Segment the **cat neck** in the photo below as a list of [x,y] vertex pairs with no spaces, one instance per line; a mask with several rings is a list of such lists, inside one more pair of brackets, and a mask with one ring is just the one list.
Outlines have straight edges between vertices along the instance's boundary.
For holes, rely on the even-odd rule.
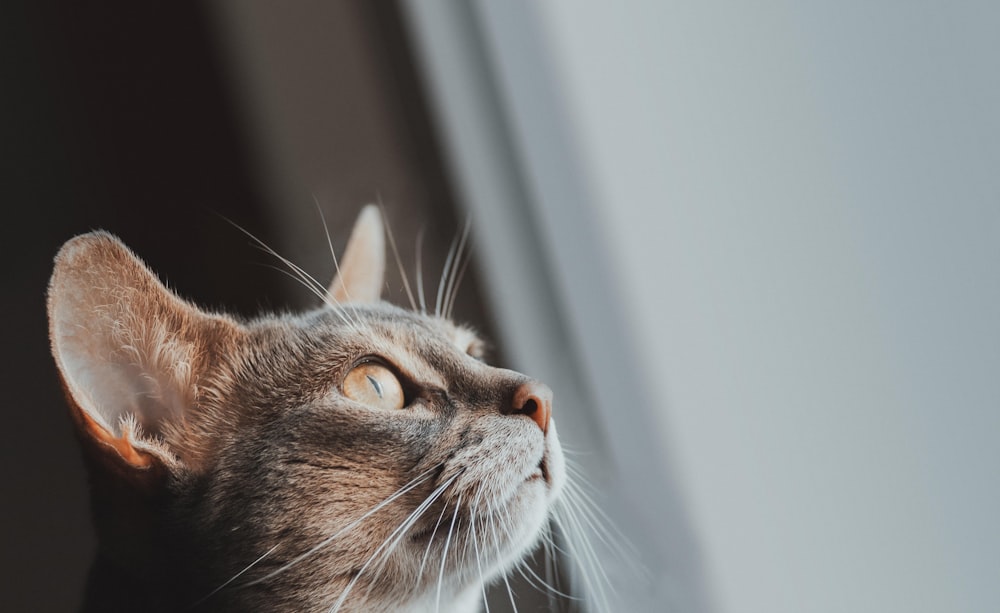
[[439,608],[436,590],[432,590],[426,598],[399,612],[402,613],[477,613],[482,610],[481,606],[484,589],[481,584],[476,584],[455,595],[448,597],[442,594]]

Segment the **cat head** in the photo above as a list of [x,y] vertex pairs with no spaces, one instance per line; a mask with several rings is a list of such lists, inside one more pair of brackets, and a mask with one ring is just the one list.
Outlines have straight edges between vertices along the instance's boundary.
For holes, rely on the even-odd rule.
[[118,239],[102,231],[79,236],[66,243],[57,256],[48,296],[51,345],[91,474],[101,559],[122,571],[121,579],[172,592],[152,595],[188,605],[205,598],[206,608],[383,610],[467,596],[518,561],[536,543],[566,476],[551,411],[552,394],[545,385],[518,373],[488,365],[480,359],[481,342],[472,331],[438,316],[404,310],[379,301],[384,269],[383,226],[377,208],[368,207],[359,218],[321,308],[297,315],[270,315],[247,321],[203,310],[177,297]]

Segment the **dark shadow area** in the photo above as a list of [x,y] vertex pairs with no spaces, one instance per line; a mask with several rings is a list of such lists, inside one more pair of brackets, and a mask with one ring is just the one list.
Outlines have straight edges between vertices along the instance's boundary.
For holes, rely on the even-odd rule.
[[44,298],[52,260],[59,246],[73,235],[100,227],[120,235],[180,293],[202,303],[252,314],[260,301],[281,298],[283,287],[245,262],[260,261],[259,255],[218,216],[224,215],[266,233],[262,202],[258,198],[244,153],[245,149],[199,3],[138,3],[114,1],[97,4],[65,2],[5,4],[0,19],[3,44],[2,140],[4,229],[3,254],[4,441],[0,446],[4,498],[2,564],[5,588],[0,592],[0,611],[67,611],[76,607],[93,550],[85,480],[48,346]]

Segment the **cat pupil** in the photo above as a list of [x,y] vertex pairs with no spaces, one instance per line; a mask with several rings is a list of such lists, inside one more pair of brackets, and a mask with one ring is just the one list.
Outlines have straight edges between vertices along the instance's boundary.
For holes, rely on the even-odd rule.
[[370,375],[366,375],[366,377],[371,384],[379,398],[382,399],[383,397],[383,390],[381,385],[375,378]]

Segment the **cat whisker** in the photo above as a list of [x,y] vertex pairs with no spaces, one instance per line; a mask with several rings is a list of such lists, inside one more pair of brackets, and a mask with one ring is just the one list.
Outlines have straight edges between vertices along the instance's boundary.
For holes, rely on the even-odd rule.
[[324,290],[315,278],[305,272],[302,268],[280,255],[269,247],[257,245],[258,249],[275,257],[288,267],[297,279],[306,287],[318,295],[324,295]]
[[554,562],[559,559],[559,554],[564,557],[567,557],[571,554],[557,543],[556,533],[552,532],[552,528],[550,527],[546,534],[542,537],[545,538],[545,543],[552,553]]
[[591,532],[597,536],[604,545],[614,550],[621,557],[627,557],[607,528],[596,518],[583,502],[576,498],[579,494],[577,492],[566,490],[566,504],[575,508],[578,517]]
[[445,318],[450,318],[458,286],[457,281],[460,281],[471,258],[471,254],[465,261],[463,265],[459,266],[465,254],[465,249],[471,229],[471,218],[467,218],[462,232],[461,237],[451,271],[448,286],[445,293],[446,297],[444,315]]
[[270,573],[253,581],[241,585],[242,588],[264,582],[285,571],[311,556],[330,544],[337,538],[355,527],[372,515],[418,486],[430,478],[432,474],[440,465],[431,468],[416,477],[391,495],[358,518],[342,528],[313,547]]
[[435,316],[440,317],[443,315],[442,308],[444,305],[444,299],[446,282],[450,275],[451,270],[455,257],[458,244],[459,235],[457,233],[451,243],[441,274],[439,281],[435,305]]
[[432,544],[445,513],[447,509],[447,505],[444,505],[429,539],[428,543],[417,574],[418,580],[422,578],[425,566]]
[[[575,601],[583,601],[580,597],[574,596],[552,586],[550,582],[543,579],[525,562],[521,562],[518,566],[517,570],[527,582],[540,591],[545,592],[552,596],[556,596]],[[550,606],[554,609],[554,601],[550,599]]]
[[460,285],[467,269],[472,260],[472,254],[471,249],[467,254],[459,270],[453,291],[447,307],[445,316],[448,320],[451,318]]
[[567,503],[575,504],[591,528],[602,540],[620,559],[629,563],[632,571],[644,574],[645,570],[641,565],[633,562],[639,558],[639,553],[630,540],[618,530],[614,523],[586,490],[588,489],[595,494],[600,492],[588,481],[578,468],[571,463],[567,462],[567,472],[575,478],[567,481],[565,492],[568,498]]
[[[393,255],[400,273],[403,285],[412,309],[415,311],[417,310],[417,305],[409,282],[407,273],[403,265],[390,224],[386,221],[385,229]],[[384,218],[388,219],[380,200],[379,206],[383,213]]]
[[278,259],[296,273],[305,282],[309,282],[316,288],[323,289],[322,285],[300,267],[296,265],[288,259],[281,255],[264,241],[235,222],[224,217],[224,219],[253,241],[258,248]]
[[189,607],[192,609],[196,608],[209,599],[217,593],[225,588],[271,554],[278,548],[280,544],[276,544],[263,554],[229,579],[196,602]]
[[[341,278],[341,271],[338,259],[334,248],[326,219],[317,197],[313,195],[314,201],[318,212],[320,216],[325,236],[336,273],[336,278]],[[320,285],[320,288],[324,295],[323,301],[329,305],[331,301],[328,301],[334,297]],[[345,295],[350,303],[350,296],[345,284],[343,287]],[[355,320],[356,323],[355,330],[360,326],[360,320],[356,315]],[[338,306],[341,303],[337,302]]]
[[439,576],[437,585],[436,600],[436,604],[435,608],[436,612],[440,612],[440,606],[444,572],[448,553],[461,503],[462,496],[460,492],[455,505],[455,509],[447,537],[439,569]]
[[228,222],[253,241],[258,248],[277,259],[291,270],[295,274],[285,273],[295,278],[336,312],[344,323],[350,325],[353,329],[357,329],[357,322],[348,320],[339,304],[332,303],[325,287],[303,269],[280,254],[261,239],[230,219],[222,217]]
[[[383,556],[383,561],[396,547],[408,531],[422,515],[460,475],[455,475],[435,489],[385,540],[372,554],[349,583],[331,609],[330,613],[336,613],[341,607],[352,589],[360,579],[368,567],[388,545],[388,548]],[[381,572],[381,566],[379,572],[370,579],[373,583]]]
[[543,584],[549,587],[549,603],[551,606],[553,599],[552,593],[557,590],[561,590],[562,586],[559,583],[559,570],[556,565],[558,562],[553,551],[556,535],[551,518],[545,528],[545,535],[542,544],[542,549],[545,560],[545,579]]
[[418,294],[421,314],[427,314],[424,290],[424,285],[422,271],[422,249],[425,232],[425,228],[421,227],[416,236],[415,256],[416,266],[416,283],[418,290]]
[[567,446],[561,442],[561,446],[564,456],[576,457],[589,456],[593,456],[595,455],[592,451],[586,450],[577,449],[572,446]]
[[478,541],[476,526],[476,512],[483,490],[481,490],[470,506],[470,529],[480,580],[480,587],[484,603],[485,613],[489,613],[489,606],[486,594],[485,579],[483,573],[481,556]]
[[[580,557],[576,557],[570,574],[571,590],[575,593],[582,593],[586,599],[592,601],[597,594],[590,575],[590,570],[585,561]],[[574,556],[577,552],[573,538],[584,539],[582,536],[571,534],[569,522],[556,508],[552,516],[558,522],[561,532],[566,540],[567,546]]]
[[[553,590],[556,595],[573,600],[581,601],[583,598],[565,593],[561,586],[561,581],[562,573],[559,572],[558,565],[561,556],[568,558],[570,554],[564,549],[557,544],[557,536],[563,536],[555,532],[556,524],[555,519],[548,524],[544,538],[544,543],[546,559],[546,565],[547,581],[543,582],[550,590]],[[555,587],[551,584],[555,582]]]
[[356,332],[360,333],[360,327],[355,321],[348,319],[346,315],[347,309],[330,301],[329,297],[325,291],[320,291],[310,285],[300,277],[285,269],[266,264],[262,265],[283,274],[298,282],[330,307],[340,318],[342,322]]
[[[552,547],[554,539],[554,534],[551,520],[547,523],[543,540],[543,566],[545,574],[545,585],[550,586],[554,583],[558,583],[558,576]],[[546,592],[550,609],[555,609],[555,590],[549,588]]]
[[[440,499],[444,491],[458,479],[461,473],[453,476],[435,490],[428,498],[414,513],[408,525],[397,539],[397,545],[405,534],[423,515],[431,506]],[[442,512],[439,516],[438,521],[442,518],[447,508],[447,504],[442,504]],[[378,577],[381,572],[382,566],[380,565],[378,573],[372,578],[372,582]],[[423,574],[418,572],[418,578]],[[436,524],[435,530],[438,528]]]
[[[578,568],[588,597],[594,599],[596,604],[601,610],[610,611],[607,589],[611,587],[610,581],[599,562],[597,553],[586,536],[586,532],[580,522],[573,507],[566,504],[558,504],[555,510],[555,516],[560,517],[567,540],[567,545],[573,559],[578,562]],[[564,497],[559,503],[564,503]]]
[[[334,248],[326,219],[321,206],[317,197],[313,195],[314,202],[318,213],[320,217],[326,240],[334,266],[337,278],[341,275],[340,265]],[[349,295],[345,286],[345,294]]]
[[288,271],[274,266],[268,267],[283,273],[302,284],[339,318],[341,322],[353,332],[360,335],[365,334],[365,324],[363,323],[355,305],[342,303],[336,300],[329,292],[324,289],[318,289],[307,284],[301,277],[294,275]]
[[[493,536],[493,542],[497,557],[498,563],[502,558],[502,554],[500,548],[499,538],[496,531],[495,520],[496,514],[494,509],[489,504],[489,514],[488,518],[490,530]],[[502,576],[514,613],[518,613],[513,592],[505,571]]]
[[594,494],[600,494],[600,490],[588,479],[585,473],[579,465],[573,460],[567,457],[565,464],[568,473],[571,477],[571,485],[588,491]]

